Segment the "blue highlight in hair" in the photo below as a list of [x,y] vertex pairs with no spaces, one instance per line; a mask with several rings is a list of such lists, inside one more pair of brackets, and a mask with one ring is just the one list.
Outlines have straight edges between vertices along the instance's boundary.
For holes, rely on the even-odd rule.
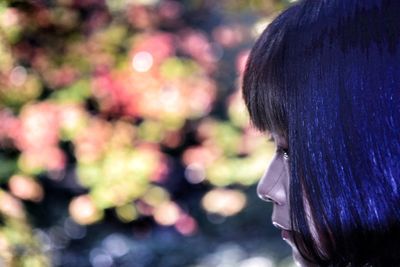
[[[388,0],[310,0],[300,2],[282,13],[259,38],[250,55],[243,82],[243,93],[253,124],[261,130],[280,131],[287,135],[290,151],[291,189],[290,193],[291,215],[293,226],[300,234],[296,239],[297,246],[304,256],[323,266],[400,266],[400,164],[400,18],[400,1]],[[320,240],[313,240],[310,223],[314,224]],[[312,222],[307,217],[305,205],[310,205]]]

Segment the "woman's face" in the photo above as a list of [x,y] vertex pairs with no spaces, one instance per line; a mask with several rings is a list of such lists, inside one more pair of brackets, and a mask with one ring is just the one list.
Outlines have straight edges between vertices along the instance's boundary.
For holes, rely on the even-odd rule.
[[259,197],[263,200],[269,202],[273,203],[272,223],[275,227],[281,230],[282,238],[291,246],[293,253],[293,257],[296,263],[300,266],[313,266],[302,258],[295,245],[293,239],[293,232],[291,228],[289,198],[289,185],[290,180],[289,169],[288,144],[284,137],[272,132],[272,138],[276,147],[276,152],[269,166],[258,184],[257,191]]

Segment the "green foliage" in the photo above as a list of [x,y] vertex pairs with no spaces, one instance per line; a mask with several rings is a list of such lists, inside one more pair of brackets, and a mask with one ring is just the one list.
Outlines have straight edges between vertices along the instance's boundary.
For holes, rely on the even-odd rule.
[[[123,224],[145,217],[151,217],[159,225],[172,226],[183,235],[192,235],[201,226],[193,214],[177,199],[172,198],[173,189],[163,186],[177,178],[171,162],[176,162],[185,168],[185,177],[190,184],[202,183],[210,185],[202,198],[204,202],[208,193],[217,200],[203,206],[203,214],[221,212],[220,216],[233,216],[245,207],[246,199],[243,189],[256,183],[273,152],[273,148],[248,123],[248,117],[239,92],[240,66],[236,70],[236,75],[228,78],[236,87],[228,93],[220,93],[222,66],[234,68],[242,57],[224,59],[224,52],[228,55],[243,49],[249,40],[252,24],[244,27],[221,24],[203,31],[201,24],[189,23],[188,14],[199,12],[207,7],[206,1],[161,1],[155,0],[59,1],[16,1],[0,2],[0,142],[4,153],[0,154],[0,182],[7,190],[0,190],[0,214],[3,218],[0,230],[0,256],[7,266],[50,266],[48,255],[41,248],[39,235],[34,233],[26,218],[23,202],[40,202],[48,192],[40,177],[62,184],[60,177],[72,177],[80,190],[71,190],[71,199],[66,200],[70,218],[80,225],[93,224],[108,216],[106,210],[111,210]],[[280,1],[222,1],[217,4],[224,12],[244,10],[260,10],[268,16],[287,3]],[[232,201],[227,207],[216,207],[218,200],[225,193],[230,194]],[[222,102],[225,106],[224,114],[215,114]],[[238,188],[238,190],[221,190],[221,187]],[[230,61],[222,65],[221,60]],[[185,223],[191,227],[181,227]]]

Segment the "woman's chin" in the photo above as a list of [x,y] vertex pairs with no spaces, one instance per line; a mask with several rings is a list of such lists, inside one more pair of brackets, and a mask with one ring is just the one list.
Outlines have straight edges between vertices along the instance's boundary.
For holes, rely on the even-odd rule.
[[296,265],[300,267],[307,267],[310,265],[306,265],[306,263],[304,259],[296,249],[292,249],[292,253],[293,259]]
[[318,266],[312,263],[311,263],[302,257],[295,245],[293,239],[293,233],[289,231],[282,231],[282,236],[285,242],[289,244],[292,249],[292,253],[293,259],[297,266],[302,267],[311,267]]
[[292,247],[292,253],[293,259],[296,265],[300,267],[314,267],[318,265],[314,265],[316,264],[311,263],[302,257],[300,253],[299,253],[297,249]]

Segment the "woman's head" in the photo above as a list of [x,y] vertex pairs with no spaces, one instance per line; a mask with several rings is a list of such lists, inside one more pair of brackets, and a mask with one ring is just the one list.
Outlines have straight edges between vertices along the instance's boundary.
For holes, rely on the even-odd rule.
[[256,42],[249,58],[243,81],[243,95],[253,124],[262,131],[268,130],[286,141],[289,152],[288,168],[289,182],[287,198],[290,209],[290,229],[295,229],[294,241],[302,254],[318,264],[343,266],[349,263],[356,267],[366,264],[389,266],[400,263],[398,252],[400,248],[400,19],[400,2],[396,0],[312,0],[302,1],[286,10],[272,22]]

